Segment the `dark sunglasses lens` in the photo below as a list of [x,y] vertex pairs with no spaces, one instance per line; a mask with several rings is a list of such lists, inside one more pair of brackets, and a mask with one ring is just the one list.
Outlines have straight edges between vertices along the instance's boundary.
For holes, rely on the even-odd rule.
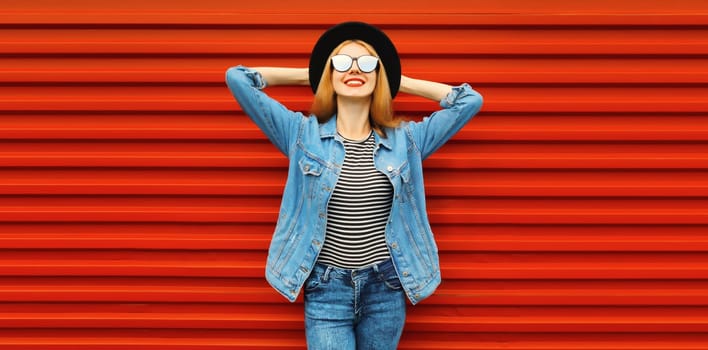
[[332,65],[334,69],[340,72],[344,72],[348,71],[351,67],[353,62],[352,58],[346,55],[336,55],[332,57]]
[[377,67],[378,62],[378,58],[371,56],[365,55],[367,56],[362,56],[357,59],[357,64],[362,72],[368,73],[374,71]]

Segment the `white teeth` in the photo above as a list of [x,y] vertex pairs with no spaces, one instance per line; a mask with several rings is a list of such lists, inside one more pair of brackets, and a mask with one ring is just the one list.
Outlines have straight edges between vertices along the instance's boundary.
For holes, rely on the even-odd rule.
[[353,86],[359,86],[363,85],[363,82],[356,80],[346,81],[346,85]]

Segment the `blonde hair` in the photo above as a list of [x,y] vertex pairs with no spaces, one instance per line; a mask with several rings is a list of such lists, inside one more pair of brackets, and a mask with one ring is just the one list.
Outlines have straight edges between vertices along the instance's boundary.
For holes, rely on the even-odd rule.
[[[337,111],[336,94],[332,82],[332,74],[331,57],[338,53],[344,45],[353,43],[358,44],[366,48],[369,53],[378,57],[378,55],[372,46],[360,40],[347,40],[338,45],[330,54],[328,58],[313,101],[310,112],[317,117],[320,123],[328,122]],[[379,68],[377,76],[376,83],[372,96],[369,120],[371,127],[378,132],[381,136],[385,137],[385,133],[384,128],[396,128],[400,123],[400,119],[394,117],[393,108],[393,103],[385,68],[379,60]]]

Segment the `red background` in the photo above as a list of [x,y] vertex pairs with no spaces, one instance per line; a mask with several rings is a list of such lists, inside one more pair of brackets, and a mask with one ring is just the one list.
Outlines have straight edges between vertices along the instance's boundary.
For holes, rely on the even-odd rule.
[[[237,107],[223,81],[225,68],[236,64],[305,67],[311,46],[323,30],[342,20],[364,20],[381,26],[398,45],[405,75],[451,83],[469,82],[486,97],[483,111],[425,164],[430,217],[440,246],[444,281],[436,295],[410,310],[400,349],[553,349],[562,350],[633,349],[707,349],[708,337],[708,4],[704,1],[350,1],[346,2],[204,1],[6,1],[0,3],[0,349],[140,350],[304,349],[302,304],[289,304],[264,282],[263,267],[286,173],[286,161]],[[308,87],[274,88],[270,93],[294,110],[307,110],[312,96]],[[436,104],[401,93],[395,107],[405,116],[419,117],[436,108]]]

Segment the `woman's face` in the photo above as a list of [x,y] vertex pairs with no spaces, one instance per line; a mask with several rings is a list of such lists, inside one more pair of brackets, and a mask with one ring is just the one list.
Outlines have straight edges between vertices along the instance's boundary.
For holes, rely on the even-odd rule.
[[[376,84],[377,74],[377,70],[367,73],[363,73],[359,68],[358,64],[355,60],[350,69],[345,72],[340,72],[336,70],[332,69],[332,82],[336,95],[344,97],[368,97],[372,95]],[[365,47],[356,43],[349,43],[341,48],[338,54],[345,54],[355,58],[365,55],[371,55]]]

